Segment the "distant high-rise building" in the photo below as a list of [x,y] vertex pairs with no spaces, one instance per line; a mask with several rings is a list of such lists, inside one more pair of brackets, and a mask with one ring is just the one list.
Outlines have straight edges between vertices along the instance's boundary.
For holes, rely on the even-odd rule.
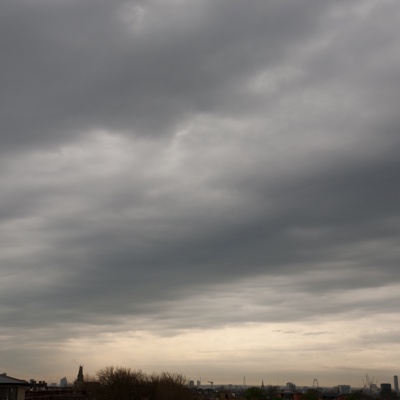
[[351,392],[351,386],[349,385],[339,385],[338,388],[340,394],[350,394]]
[[291,382],[287,382],[286,385],[286,390],[288,391],[292,391],[292,392],[296,391],[296,386],[295,384]]
[[399,388],[398,377],[396,374],[394,377],[394,389],[397,394],[399,394]]
[[381,392],[385,392],[390,393],[392,389],[391,388],[391,384],[389,383],[381,383],[380,388],[381,386]]
[[68,386],[68,382],[66,377],[62,378],[60,380],[60,387],[64,387],[63,388]]

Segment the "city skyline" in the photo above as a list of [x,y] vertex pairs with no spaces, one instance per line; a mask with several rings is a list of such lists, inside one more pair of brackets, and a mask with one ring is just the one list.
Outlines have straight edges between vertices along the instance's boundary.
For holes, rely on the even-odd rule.
[[[229,381],[217,382],[200,379],[202,378],[193,379],[184,375],[189,385],[196,387],[210,388],[229,387],[265,387],[273,386],[282,388],[286,387],[290,390],[300,390],[303,388],[328,389],[333,389],[340,386],[349,386],[353,390],[363,389],[378,390],[380,389],[381,384],[390,385],[393,391],[397,392],[398,388],[398,376],[394,374],[391,378],[381,376],[380,379],[374,377],[370,377],[367,372],[360,380],[361,384],[351,384],[342,382],[330,385],[321,385],[317,378],[313,378],[311,383],[296,383],[286,379],[276,379],[275,383],[272,380],[262,379],[260,383],[251,378],[244,376],[242,381]],[[44,383],[48,386],[56,386],[63,387],[72,386],[77,380],[81,382],[87,381],[90,382],[96,379],[96,373],[83,373],[83,366],[81,363],[77,376],[69,377],[63,376],[62,378],[54,380],[52,376],[48,382],[34,379],[35,382]],[[124,368],[134,369],[127,366],[119,366]],[[32,381],[32,378],[24,378],[28,381]],[[143,371],[139,368],[135,371]],[[175,371],[163,371],[174,373]],[[142,372],[149,373],[149,371]],[[212,379],[210,377],[205,379]]]
[[1,80],[0,117],[0,367],[11,376],[58,381],[62,376],[75,377],[77,365],[83,364],[88,375],[111,364],[150,372],[177,371],[192,379],[230,383],[240,382],[246,376],[249,383],[291,381],[301,386],[317,378],[322,387],[341,383],[359,387],[366,373],[382,382],[399,374],[400,299],[400,114],[400,2],[394,0],[37,0],[5,0],[0,6]]

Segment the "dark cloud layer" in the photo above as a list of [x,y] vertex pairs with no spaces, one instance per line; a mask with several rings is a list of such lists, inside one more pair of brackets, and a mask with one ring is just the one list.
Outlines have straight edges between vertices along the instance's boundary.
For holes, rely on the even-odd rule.
[[[167,337],[182,329],[260,322],[313,321],[319,318],[353,318],[353,313],[397,313],[399,218],[400,191],[399,130],[399,32],[400,6],[394,1],[181,1],[5,1],[0,7],[1,86],[0,165],[0,223],[2,280],[0,294],[1,329],[5,358],[12,358],[10,338],[15,329],[30,329],[33,343],[58,344],[81,335],[74,328],[84,323],[104,332],[122,332],[129,320]],[[302,334],[323,336],[325,331],[317,329]],[[387,330],[387,342],[393,340],[393,331]],[[375,337],[366,333],[365,342]],[[15,350],[16,360],[23,356]]]
[[229,113],[232,107],[243,109],[243,101],[232,99],[240,96],[240,83],[257,71],[278,63],[292,47],[304,41],[314,32],[325,7],[316,1],[310,1],[307,7],[297,2],[292,1],[266,6],[263,2],[255,1],[249,6],[239,1],[207,2],[191,2],[184,6],[172,3],[116,1],[112,3],[94,1],[80,2],[16,1],[3,5],[2,20],[3,76],[2,117],[3,124],[2,148],[51,145],[69,141],[89,129],[104,128],[142,135],[164,135],[198,112]]

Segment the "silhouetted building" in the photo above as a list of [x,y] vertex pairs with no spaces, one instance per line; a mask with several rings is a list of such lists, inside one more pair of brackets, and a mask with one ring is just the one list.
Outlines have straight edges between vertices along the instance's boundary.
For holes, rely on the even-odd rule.
[[394,377],[394,389],[397,395],[398,393],[399,395],[399,390],[398,377],[396,374]]
[[83,365],[81,365],[80,364],[78,373],[77,378],[77,382],[83,383],[84,379],[83,372]]
[[81,365],[80,364],[78,374],[73,386],[74,386],[75,389],[79,390],[83,390],[84,388],[84,383],[83,366]]
[[43,390],[47,389],[48,383],[44,381],[37,381],[34,379],[30,379],[29,381],[29,385],[30,389],[39,390]]
[[351,386],[349,385],[338,385],[339,394],[343,395],[344,394],[350,394],[351,392]]
[[0,399],[15,400],[25,400],[25,393],[26,387],[30,385],[27,381],[14,378],[9,376],[5,373],[0,374]]
[[295,384],[291,382],[287,382],[286,385],[286,390],[294,392],[296,390],[296,386]]
[[389,383],[383,383],[380,385],[381,389],[381,393],[391,393],[391,384]]
[[60,379],[60,387],[62,388],[66,388],[68,386],[68,382],[66,377],[64,377]]

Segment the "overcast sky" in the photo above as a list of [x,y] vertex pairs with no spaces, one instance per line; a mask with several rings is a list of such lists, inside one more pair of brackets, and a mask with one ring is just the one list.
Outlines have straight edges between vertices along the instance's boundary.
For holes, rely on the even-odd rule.
[[105,366],[116,365],[151,371],[181,372],[190,379],[226,383],[271,384],[311,385],[315,377],[323,387],[346,383],[361,387],[366,373],[378,383],[391,382],[393,374],[399,374],[400,334],[400,114],[400,1],[389,0],[5,0],[0,5],[1,90],[0,117],[0,368],[13,377],[57,382],[64,376],[75,380],[80,363],[92,375]]

